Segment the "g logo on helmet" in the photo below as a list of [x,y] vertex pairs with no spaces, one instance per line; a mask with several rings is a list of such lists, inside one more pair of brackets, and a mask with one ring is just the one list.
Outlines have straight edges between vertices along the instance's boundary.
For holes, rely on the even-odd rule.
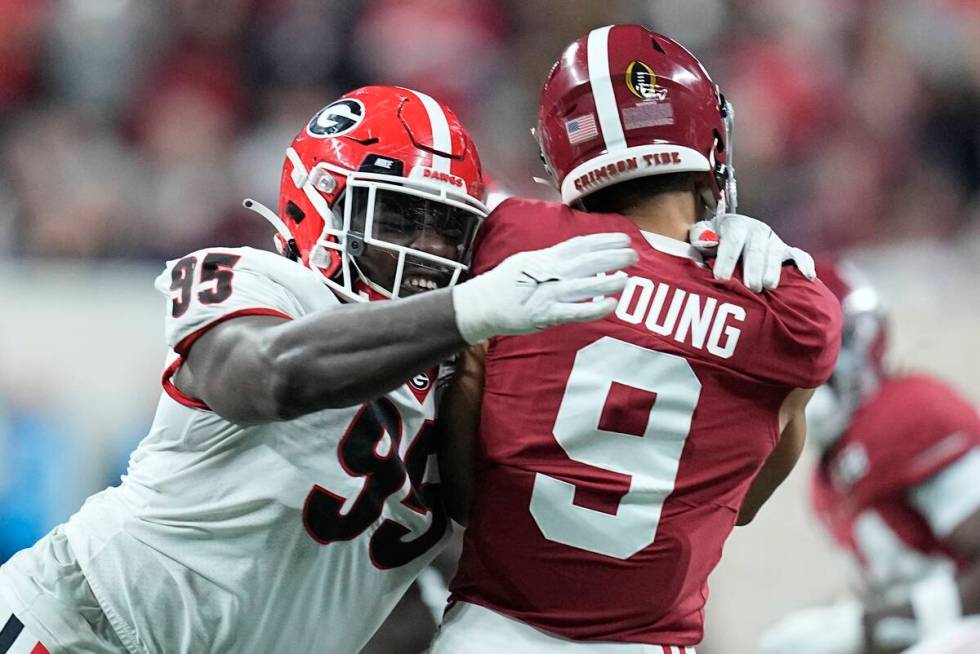
[[657,79],[655,74],[651,68],[646,64],[637,60],[633,60],[628,66],[626,70],[626,78],[627,86],[631,93],[642,99],[652,99],[658,97],[656,86]]
[[349,132],[358,126],[363,120],[365,112],[364,106],[359,100],[351,99],[341,99],[323,108],[313,117],[307,126],[307,132],[312,136],[319,138],[335,137]]

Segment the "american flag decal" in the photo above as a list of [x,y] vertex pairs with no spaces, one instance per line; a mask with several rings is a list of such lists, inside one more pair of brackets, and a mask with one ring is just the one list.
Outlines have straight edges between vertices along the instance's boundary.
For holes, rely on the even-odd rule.
[[565,122],[566,130],[570,144],[578,144],[598,136],[595,117],[592,113],[570,119]]

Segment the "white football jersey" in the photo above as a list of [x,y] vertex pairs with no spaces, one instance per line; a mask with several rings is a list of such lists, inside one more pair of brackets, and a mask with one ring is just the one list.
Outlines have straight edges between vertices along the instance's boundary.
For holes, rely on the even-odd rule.
[[435,414],[435,371],[416,376],[412,382],[369,404],[318,412],[290,421],[243,427],[225,421],[198,400],[183,395],[170,381],[193,340],[220,322],[241,315],[276,315],[296,319],[314,312],[333,310],[340,304],[314,272],[281,256],[249,248],[204,249],[168,265],[155,284],[167,297],[166,339],[174,353],[164,376],[164,389],[152,428],[134,452],[122,484],[95,495],[68,522],[65,531],[85,576],[111,624],[131,652],[164,652],[168,654],[301,652],[354,653],[370,638],[411,583],[442,547],[450,527],[437,499],[438,481],[432,425]]

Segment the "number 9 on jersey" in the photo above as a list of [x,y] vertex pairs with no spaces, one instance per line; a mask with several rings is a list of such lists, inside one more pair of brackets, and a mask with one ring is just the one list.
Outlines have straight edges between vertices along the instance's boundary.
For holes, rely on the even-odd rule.
[[[682,357],[645,348],[610,337],[604,337],[578,351],[568,380],[553,430],[554,437],[570,459],[591,466],[630,476],[629,489],[621,499],[615,515],[575,504],[576,485],[542,473],[536,473],[529,510],[544,535],[550,540],[615,558],[626,559],[652,544],[655,538],[664,502],[674,488],[680,460],[701,391],[701,384],[688,362]],[[647,416],[642,416],[642,434],[621,433],[600,428],[607,398],[615,383],[653,396]]]

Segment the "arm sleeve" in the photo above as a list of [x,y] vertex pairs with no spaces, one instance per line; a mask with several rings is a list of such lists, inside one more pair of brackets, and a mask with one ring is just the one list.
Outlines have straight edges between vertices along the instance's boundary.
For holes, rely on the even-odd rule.
[[929,525],[934,535],[941,539],[949,536],[962,522],[980,509],[980,447],[975,446],[964,455],[921,484],[911,489],[909,496],[909,502],[922,516]]

